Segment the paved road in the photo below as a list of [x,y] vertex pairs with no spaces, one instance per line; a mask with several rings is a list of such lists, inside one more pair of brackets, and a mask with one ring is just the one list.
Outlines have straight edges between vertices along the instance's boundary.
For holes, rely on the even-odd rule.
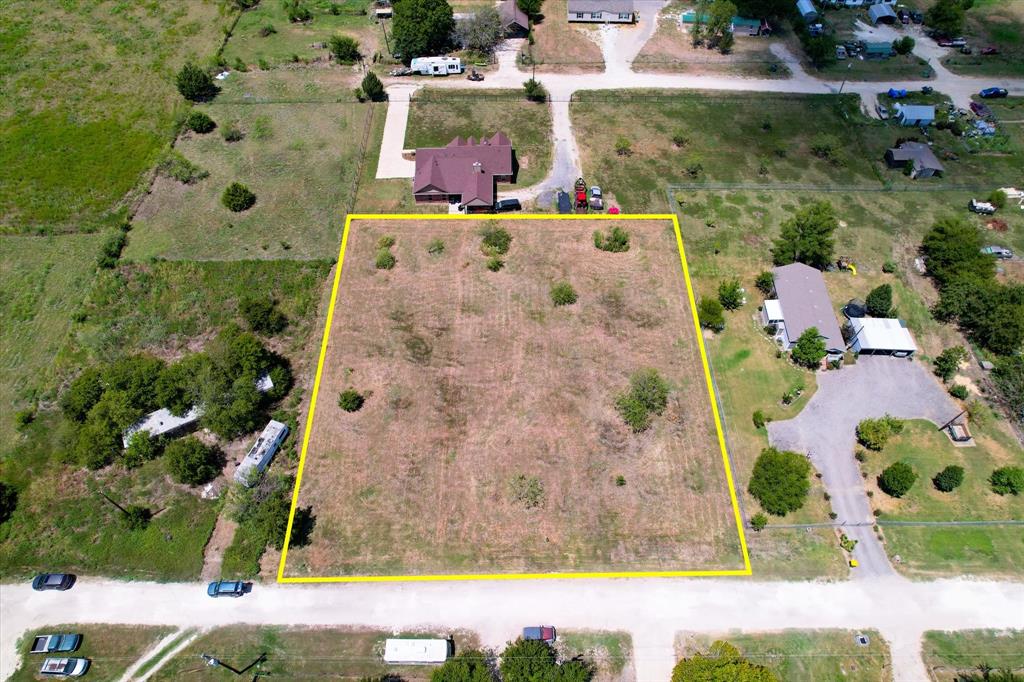
[[[855,428],[861,420],[888,414],[905,419],[926,419],[941,426],[959,414],[960,410],[937,381],[919,362],[895,358],[862,356],[854,366],[818,374],[816,392],[798,416],[791,420],[771,422],[768,426],[770,444],[780,448],[809,454],[831,497],[831,503],[838,522],[856,524],[870,523],[874,519],[858,464],[853,456],[856,443]],[[860,565],[851,574],[856,578],[893,575],[893,571],[884,548],[870,526],[859,525],[847,528],[847,535],[859,541],[853,553]]]
[[68,593],[33,593],[27,584],[0,586],[0,679],[10,676],[16,664],[14,655],[17,638],[30,628],[57,623],[115,623],[210,627],[235,623],[329,625],[359,625],[398,630],[424,626],[477,630],[486,646],[498,646],[513,638],[524,624],[553,623],[560,628],[628,630],[633,634],[638,682],[667,682],[674,662],[673,641],[679,631],[722,633],[735,629],[768,630],[787,628],[877,628],[892,645],[896,680],[919,682],[927,678],[919,652],[921,633],[929,629],[988,628],[1024,628],[1024,584],[962,580],[919,582],[890,578],[864,582],[760,582],[732,579],[686,580],[592,580],[461,582],[333,585],[256,585],[252,594],[237,600],[207,598],[202,584],[162,584],[83,579]]

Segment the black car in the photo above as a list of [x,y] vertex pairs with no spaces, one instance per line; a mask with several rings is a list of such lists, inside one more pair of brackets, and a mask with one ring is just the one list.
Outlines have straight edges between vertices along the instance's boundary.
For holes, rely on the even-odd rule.
[[910,11],[910,18],[913,24],[922,24],[924,19],[923,13],[919,11]]
[[517,211],[522,209],[521,202],[517,199],[503,199],[505,200],[500,200],[495,203],[494,208],[495,212],[502,212]]
[[75,584],[76,576],[71,574],[51,574],[46,573],[35,576],[32,582],[32,588],[37,591],[56,590],[61,591],[65,591],[71,588]]

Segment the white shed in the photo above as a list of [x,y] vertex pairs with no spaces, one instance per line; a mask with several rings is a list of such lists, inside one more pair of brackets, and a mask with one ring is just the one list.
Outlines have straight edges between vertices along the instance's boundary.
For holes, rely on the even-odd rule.
[[444,663],[450,656],[452,647],[450,640],[440,639],[422,639],[405,638],[401,639],[386,639],[383,659],[385,663],[394,664],[437,664]]
[[258,478],[258,474],[263,472],[288,434],[289,430],[286,424],[277,421],[271,420],[238,466],[234,474],[235,481],[248,487],[252,486]]
[[917,348],[912,336],[902,320],[889,318],[852,318],[850,322],[854,335],[851,345],[851,350],[861,354],[892,355],[898,357],[907,357],[912,355],[916,352]]

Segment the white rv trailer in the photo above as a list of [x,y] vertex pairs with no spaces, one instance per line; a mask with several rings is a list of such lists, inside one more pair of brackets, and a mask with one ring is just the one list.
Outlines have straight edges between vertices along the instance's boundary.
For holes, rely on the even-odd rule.
[[460,58],[454,57],[436,56],[438,57],[428,57],[414,58],[411,62],[410,67],[414,72],[422,75],[441,76],[463,73],[464,69]]
[[385,663],[392,664],[418,665],[423,664],[442,664],[450,657],[452,647],[450,640],[440,639],[386,639],[383,659]]

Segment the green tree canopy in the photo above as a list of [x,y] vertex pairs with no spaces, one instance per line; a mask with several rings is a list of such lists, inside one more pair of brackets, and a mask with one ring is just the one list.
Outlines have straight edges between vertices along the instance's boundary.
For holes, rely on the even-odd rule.
[[892,289],[891,285],[886,283],[874,288],[868,295],[866,299],[866,306],[868,314],[873,317],[891,317],[892,313]]
[[486,654],[478,650],[466,650],[451,658],[431,673],[431,682],[495,682],[495,677],[488,661]]
[[741,656],[739,650],[729,642],[715,641],[707,653],[699,653],[691,657],[682,659],[673,670],[671,682],[782,682],[770,669],[749,662]]
[[780,451],[774,448],[765,448],[761,453],[755,463],[748,489],[766,511],[774,515],[783,516],[802,507],[810,488],[810,464],[805,456],[791,451]]
[[933,484],[936,489],[942,492],[951,492],[962,484],[965,472],[962,466],[956,465],[949,465],[936,474],[933,478]]
[[980,252],[983,245],[980,232],[974,226],[959,218],[944,218],[937,221],[923,239],[922,251],[926,258],[927,273],[936,280],[940,287],[956,279],[967,279],[975,281],[991,279],[995,272],[995,263],[992,257]]
[[813,369],[819,366],[822,360],[827,354],[827,349],[825,343],[816,327],[810,327],[802,333],[791,351],[791,356],[794,362],[802,366]]
[[800,262],[822,270],[832,261],[834,245],[833,234],[839,225],[832,206],[829,202],[818,202],[799,210],[792,218],[783,222],[780,235],[774,242],[772,253],[774,263],[779,266],[796,262]]
[[968,356],[966,350],[961,346],[954,346],[943,350],[934,360],[934,373],[947,382],[955,375],[960,365]]
[[351,37],[346,35],[334,35],[330,37],[328,44],[329,51],[336,61],[343,64],[353,64],[361,59],[358,41]]
[[204,70],[189,61],[181,68],[176,77],[176,84],[180,94],[185,98],[191,101],[205,101],[211,99],[217,94],[218,90],[211,76]]
[[502,39],[504,30],[502,20],[496,8],[491,6],[485,6],[474,13],[471,17],[461,20],[457,23],[456,32],[457,39],[465,48],[489,55]]
[[446,0],[396,0],[393,4],[393,17],[392,21],[395,50],[403,62],[408,65],[413,58],[443,54],[450,45],[450,38],[455,27],[452,9]]
[[217,448],[206,445],[193,436],[187,436],[170,442],[165,449],[165,458],[170,474],[176,482],[193,486],[203,484],[212,480],[219,474],[222,463],[222,455]]
[[1018,420],[1024,421],[1024,356],[1017,355],[998,359],[992,372],[993,380],[998,390]]
[[361,88],[366,98],[374,102],[384,101],[386,98],[386,93],[383,85],[378,76],[373,71],[368,71],[362,80],[361,84]]
[[933,5],[925,12],[925,23],[940,34],[949,37],[955,37],[962,33],[964,24],[965,15],[964,6],[961,0],[935,0]]
[[543,4],[543,0],[516,0],[517,6],[531,19],[539,16]]
[[742,306],[744,301],[744,291],[738,279],[735,278],[721,282],[718,288],[718,299],[722,306],[727,310],[736,310]]
[[917,475],[909,464],[901,461],[893,463],[882,472],[877,481],[879,486],[884,492],[893,497],[899,498],[906,494],[917,480]]
[[698,318],[701,326],[710,329],[714,331],[719,332],[725,329],[724,309],[718,298],[702,297],[698,304]]
[[1024,493],[1024,468],[1011,466],[1007,466],[996,469],[992,473],[989,480],[993,491],[1000,495],[1004,495],[1009,494],[1016,495]]
[[882,450],[888,442],[889,438],[902,432],[904,422],[889,415],[879,418],[870,418],[862,420],[857,426],[856,433],[859,442],[867,448],[877,451]]

